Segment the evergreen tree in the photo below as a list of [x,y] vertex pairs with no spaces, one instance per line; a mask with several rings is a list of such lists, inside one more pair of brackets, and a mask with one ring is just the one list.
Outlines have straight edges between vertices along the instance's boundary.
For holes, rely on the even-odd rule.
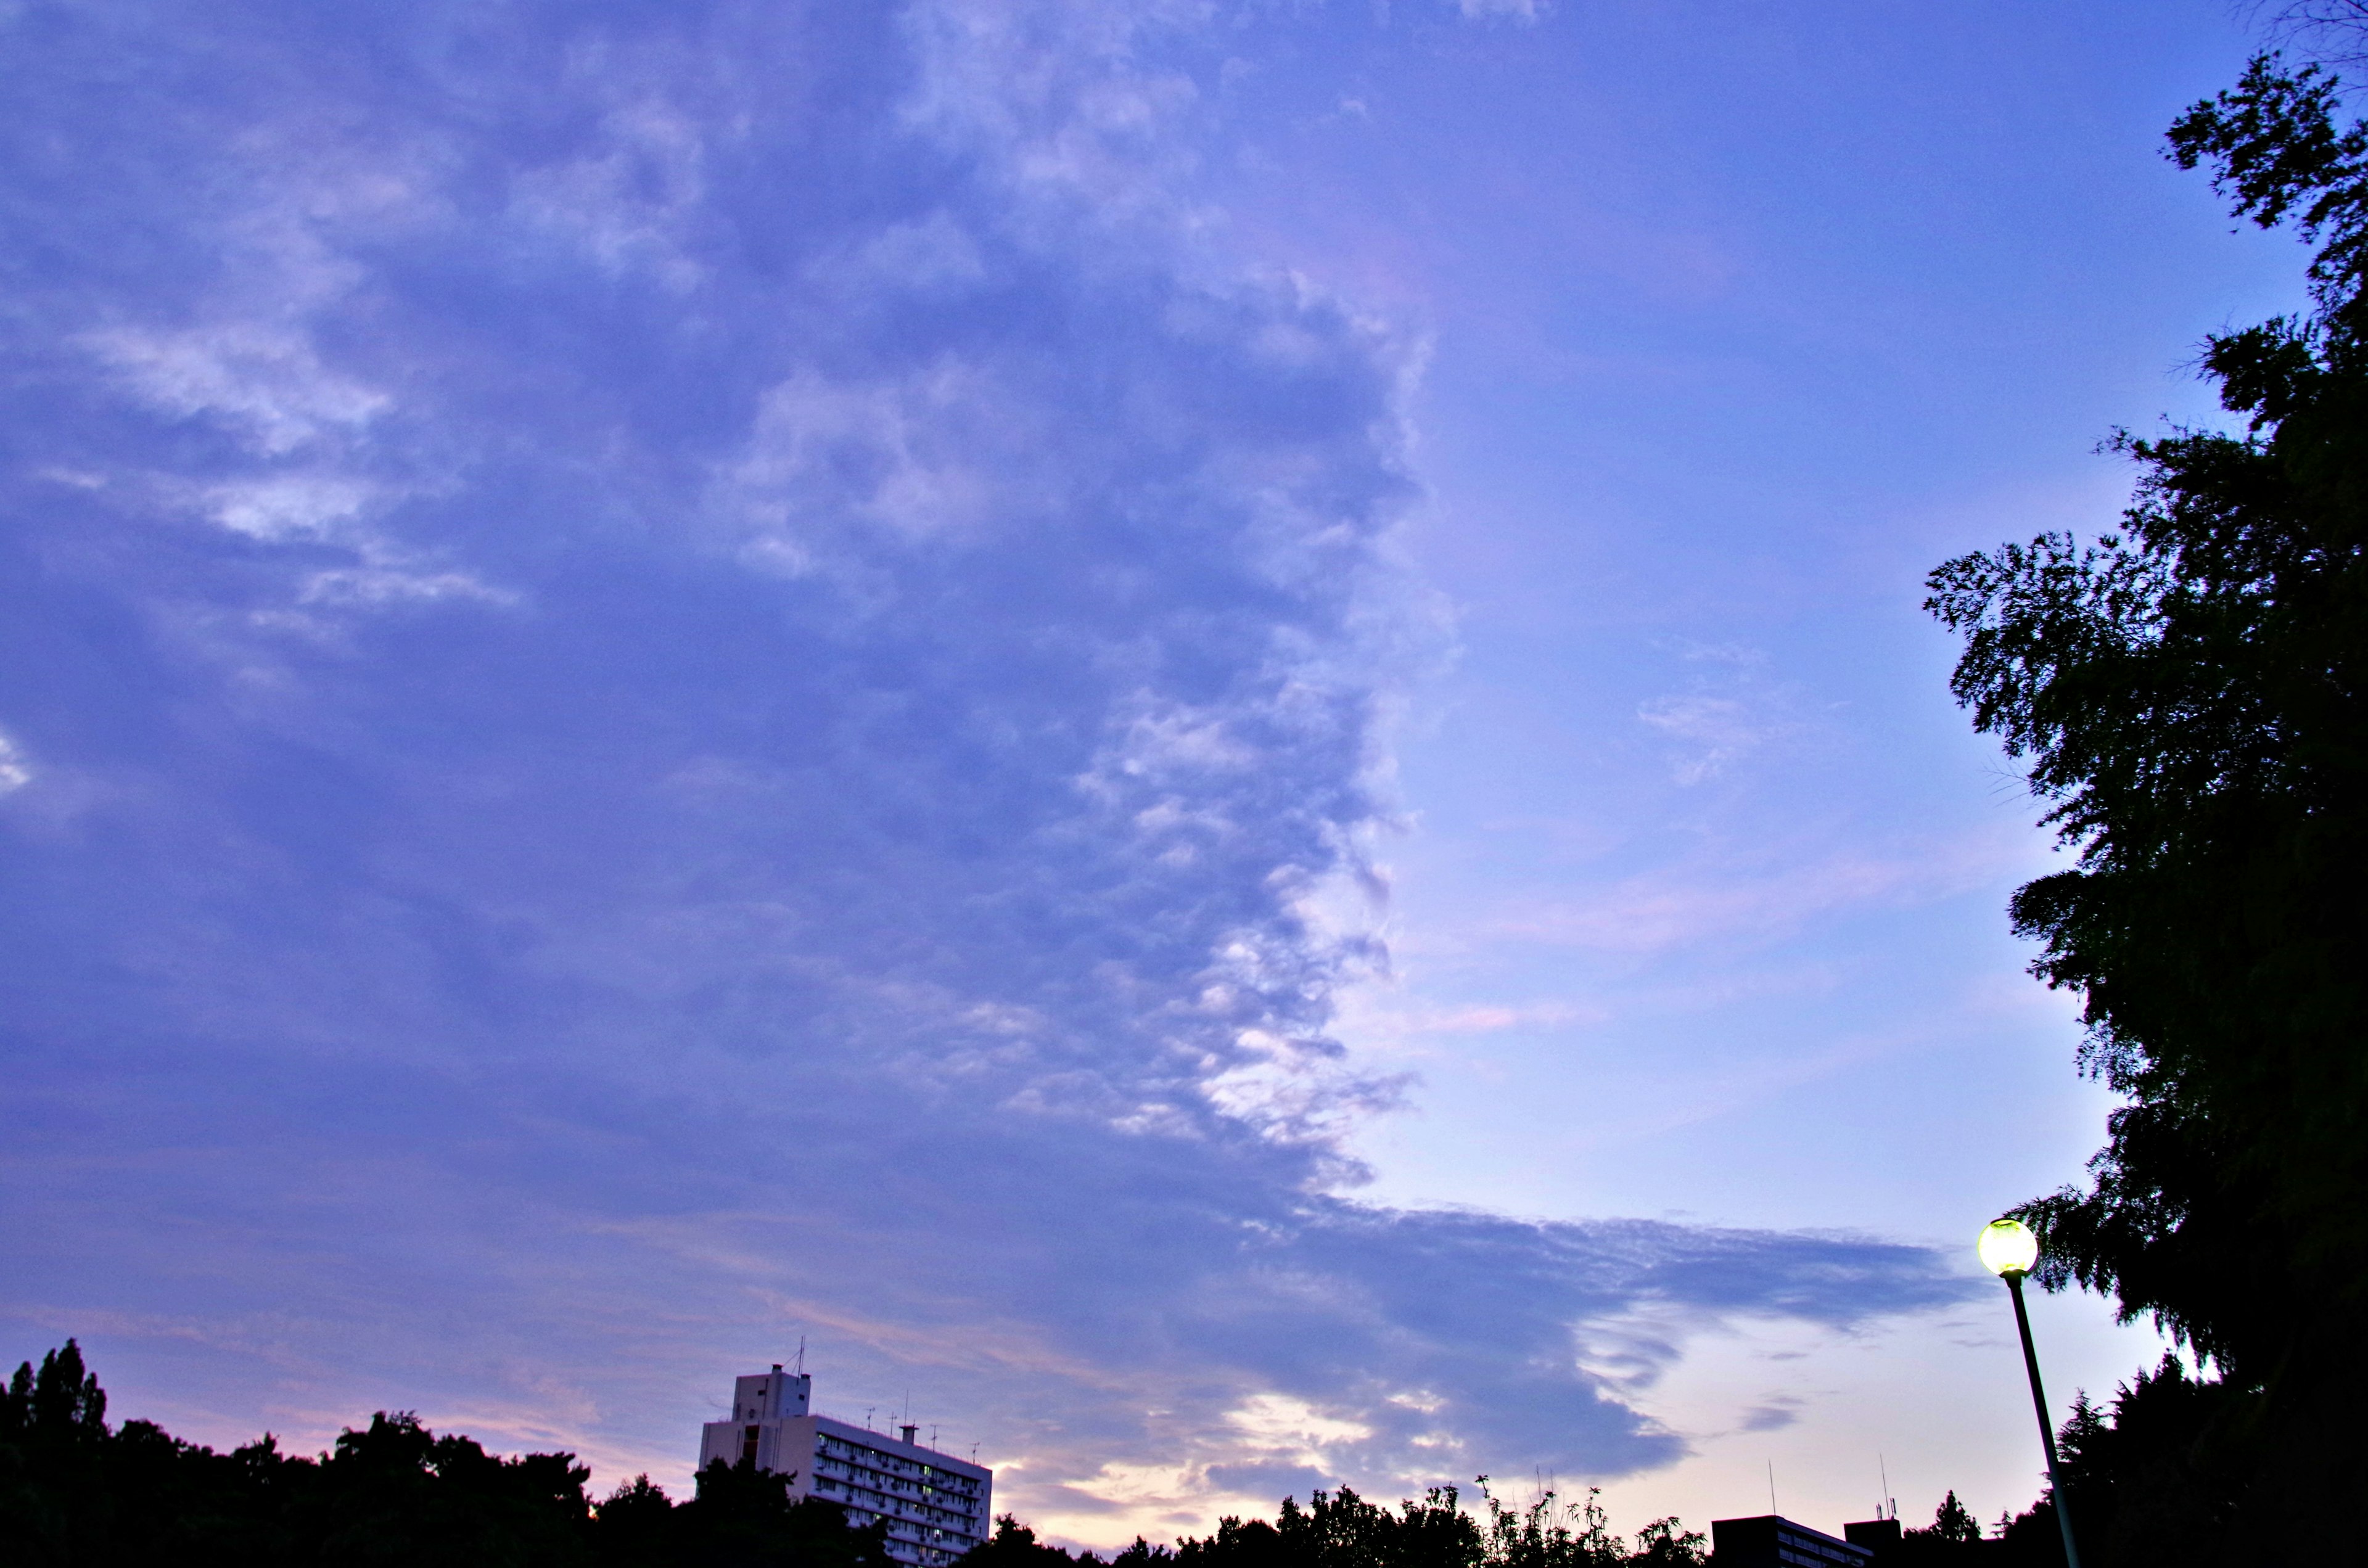
[[1977,1542],[1983,1538],[1980,1527],[1952,1489],[1946,1494],[1927,1533],[1935,1540],[1961,1544]]

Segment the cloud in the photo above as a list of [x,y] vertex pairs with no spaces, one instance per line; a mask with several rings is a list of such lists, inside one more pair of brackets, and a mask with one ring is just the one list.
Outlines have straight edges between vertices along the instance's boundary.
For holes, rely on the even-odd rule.
[[1655,870],[1605,884],[1585,897],[1535,900],[1494,920],[1488,933],[1550,945],[1612,953],[1656,953],[1722,941],[1770,939],[1791,934],[1811,921],[1870,908],[1912,906],[1982,886],[2028,858],[2028,845],[2016,835],[1987,834],[1825,854],[1786,863],[1787,845],[1761,846],[1752,853],[1702,857],[1696,864]]
[[1674,781],[1690,787],[1713,777],[1765,742],[1773,732],[1740,699],[1698,693],[1652,699],[1639,705],[1638,717],[1644,723],[1677,740],[1690,743],[1691,754],[1673,766]]
[[1726,645],[1684,645],[1681,655],[1698,668],[1692,690],[1647,699],[1637,707],[1638,721],[1681,745],[1671,758],[1671,778],[1681,787],[1691,787],[1719,777],[1738,762],[1774,742],[1798,734],[1806,727],[1791,712],[1796,695],[1785,687],[1769,686],[1760,671],[1766,658],[1755,650]]
[[1506,19],[1524,24],[1534,24],[1549,13],[1550,7],[1545,0],[1456,0],[1459,12],[1467,20]]
[[[1169,1507],[1349,1476],[1383,1487],[1508,1462],[1606,1474],[1667,1460],[1678,1443],[1622,1403],[1696,1322],[1748,1311],[1842,1323],[1948,1298],[1955,1286],[1923,1251],[1864,1241],[1360,1206],[1338,1129],[1390,1096],[1328,1034],[1337,988],[1377,961],[1373,934],[1318,915],[1371,877],[1357,847],[1382,818],[1380,732],[1421,619],[1383,542],[1414,490],[1400,426],[1409,348],[1358,312],[1288,280],[1212,277],[1165,185],[1199,101],[1158,48],[1197,13],[1078,6],[867,8],[353,6],[303,18],[265,4],[67,11],[10,57],[6,200],[48,245],[12,312],[5,708],[8,1140],[6,1312],[26,1342],[92,1324],[102,1371],[233,1441],[268,1423],[305,1444],[377,1404],[677,1477],[725,1379],[810,1338],[829,1409],[899,1400],[1004,1467],[1022,1509]],[[1610,1376],[1587,1346],[1651,1309]]]
[[85,340],[91,352],[117,371],[133,395],[167,414],[214,418],[243,428],[253,447],[274,457],[313,443],[330,430],[359,430],[388,405],[385,394],[326,370],[302,335],[264,324],[234,322],[212,330],[141,331],[123,328],[95,331]]

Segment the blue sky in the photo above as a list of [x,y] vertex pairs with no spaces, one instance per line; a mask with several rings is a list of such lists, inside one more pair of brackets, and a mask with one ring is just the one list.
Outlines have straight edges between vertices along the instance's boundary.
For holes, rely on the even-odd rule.
[[[78,1334],[124,1413],[222,1444],[269,1427],[302,1448],[379,1407],[679,1485],[731,1378],[806,1344],[825,1410],[913,1417],[998,1469],[998,1499],[1070,1540],[1160,1537],[1339,1480],[1390,1497],[1475,1473],[1605,1483],[1619,1521],[1759,1512],[1770,1464],[1787,1513],[1831,1526],[1873,1507],[1881,1470],[1911,1517],[1955,1486],[1987,1517],[2037,1487],[2009,1327],[1968,1242],[1998,1208],[2078,1176],[2107,1103],[2072,1074],[2073,1007],[2024,979],[2001,903],[2050,853],[2013,775],[1947,702],[1948,643],[1917,611],[1923,572],[1964,548],[2112,517],[2127,475],[2091,448],[2112,426],[2210,415],[2185,369],[2203,334],[2290,301],[2298,261],[2158,159],[2169,117],[2235,75],[2250,43],[2217,4],[1067,3],[443,5],[11,6],[0,186],[10,229],[0,720],[7,1059],[0,1316],[11,1358]],[[2062,1393],[2128,1375],[2157,1346],[2091,1301],[2048,1301],[2039,1322]]]

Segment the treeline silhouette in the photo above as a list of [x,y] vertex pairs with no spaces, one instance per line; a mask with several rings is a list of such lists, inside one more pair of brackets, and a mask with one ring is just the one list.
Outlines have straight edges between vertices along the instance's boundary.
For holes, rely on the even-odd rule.
[[1422,1502],[1404,1501],[1396,1511],[1366,1500],[1348,1486],[1314,1493],[1306,1508],[1284,1498],[1274,1522],[1227,1517],[1209,1538],[1182,1538],[1173,1549],[1140,1539],[1107,1560],[1047,1545],[1009,1514],[997,1517],[992,1540],[961,1559],[961,1568],[1696,1568],[1710,1562],[1704,1537],[1668,1517],[1643,1526],[1634,1548],[1609,1530],[1609,1520],[1591,1488],[1582,1503],[1567,1506],[1548,1489],[1524,1508],[1510,1507],[1488,1491],[1480,1477],[1486,1518],[1466,1510],[1457,1486],[1430,1487]]
[[435,1434],[411,1415],[380,1413],[316,1458],[283,1453],[270,1435],[224,1454],[182,1440],[142,1419],[108,1426],[105,1393],[74,1341],[17,1369],[0,1403],[0,1562],[11,1568],[689,1568],[727,1563],[762,1568],[891,1568],[882,1526],[850,1529],[841,1506],[814,1500],[790,1501],[783,1477],[716,1466],[699,1476],[695,1498],[678,1504],[643,1476],[596,1502],[584,1490],[590,1472],[566,1452],[501,1459],[464,1436]]
[[[1110,1558],[1104,1568],[1655,1568],[1711,1562],[1704,1538],[1672,1517],[1648,1522],[1631,1543],[1613,1534],[1593,1488],[1574,1504],[1547,1492],[1518,1509],[1490,1493],[1481,1477],[1485,1517],[1463,1510],[1456,1487],[1440,1487],[1393,1513],[1346,1488],[1315,1494],[1308,1508],[1286,1498],[1273,1522],[1226,1517],[1211,1538],[1183,1540],[1172,1550],[1140,1540]],[[2124,1384],[2103,1407],[2080,1395],[2059,1434],[2061,1471],[2071,1499],[2085,1568],[2146,1568],[2199,1562],[2222,1540],[2222,1527],[2248,1476],[2244,1456],[2211,1440],[2243,1393],[2223,1381],[2193,1379],[2168,1355],[2156,1369]],[[2003,1516],[1986,1529],[1952,1490],[1927,1524],[1875,1547],[1875,1568],[2060,1568],[2065,1559],[2052,1496],[2044,1493],[2028,1510]],[[967,1555],[961,1568],[1086,1568],[1099,1560],[1041,1543],[1030,1529],[1005,1515],[990,1542]]]
[[[2223,1381],[2193,1379],[2175,1358],[2166,1355],[2157,1369],[2120,1386],[2110,1403],[2100,1406],[2081,1393],[2058,1432],[2059,1467],[2069,1497],[2083,1568],[2161,1568],[2218,1561],[2227,1519],[2248,1480],[2247,1456],[2237,1447],[2218,1439],[2244,1392]],[[2064,1554],[2053,1493],[2045,1491],[2029,1509],[1997,1519],[1987,1532],[1952,1490],[1929,1526],[1904,1530],[1899,1541],[1877,1549],[1876,1568],[1962,1564],[1998,1568],[2062,1568]],[[2323,1559],[2295,1558],[2294,1568]]]
[[[270,1435],[222,1454],[137,1419],[108,1426],[106,1394],[72,1339],[17,1371],[0,1398],[0,1562],[11,1568],[313,1568],[316,1565],[484,1565],[487,1568],[890,1568],[883,1526],[850,1528],[840,1505],[789,1498],[785,1477],[716,1464],[699,1476],[695,1496],[677,1502],[643,1475],[597,1499],[585,1490],[590,1472],[566,1452],[500,1458],[465,1436],[435,1433],[410,1415],[380,1413],[316,1457],[284,1453]],[[1612,1533],[1595,1490],[1570,1503],[1547,1490],[1519,1508],[1498,1498],[1481,1477],[1477,1512],[1453,1485],[1389,1509],[1345,1487],[1282,1502],[1273,1520],[1225,1517],[1212,1535],[1157,1546],[1142,1539],[1106,1560],[1047,1545],[1008,1514],[958,1568],[1700,1568],[1709,1561],[1705,1538],[1671,1517],[1646,1522],[1632,1540]],[[2195,1381],[2169,1358],[2100,1407],[2081,1397],[2062,1431],[2064,1471],[2089,1568],[2190,1562],[2197,1540],[2210,1540],[2242,1484],[2245,1468],[2203,1442],[2241,1392],[2222,1382]],[[1907,1530],[1878,1557],[1879,1568],[1979,1563],[1994,1568],[2056,1568],[2062,1560],[2050,1498],[1985,1530],[1951,1492],[1930,1526]]]
[[[411,1415],[380,1413],[316,1457],[286,1453],[270,1435],[224,1454],[178,1438],[142,1419],[108,1425],[106,1394],[74,1340],[17,1369],[0,1403],[0,1559],[11,1568],[313,1568],[316,1565],[468,1565],[472,1568],[889,1568],[884,1527],[850,1528],[839,1504],[787,1497],[787,1479],[746,1467],[712,1466],[698,1477],[696,1496],[678,1503],[643,1476],[597,1500],[585,1490],[590,1472],[567,1452],[499,1458],[468,1437],[433,1432]],[[1274,1522],[1224,1518],[1214,1534],[1162,1547],[1138,1540],[1106,1568],[1695,1568],[1708,1561],[1703,1537],[1669,1517],[1645,1525],[1633,1547],[1611,1533],[1594,1494],[1567,1510],[1550,1493],[1517,1511],[1485,1491],[1486,1518],[1466,1511],[1455,1487],[1440,1487],[1393,1512],[1344,1488],[1283,1503]],[[1102,1560],[1042,1544],[1008,1514],[961,1568],[1078,1568]]]

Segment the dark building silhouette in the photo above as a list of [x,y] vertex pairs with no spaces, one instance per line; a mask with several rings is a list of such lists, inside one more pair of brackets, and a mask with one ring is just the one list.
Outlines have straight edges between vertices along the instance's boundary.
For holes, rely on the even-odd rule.
[[1845,1539],[1849,1543],[1867,1548],[1874,1554],[1873,1561],[1879,1564],[1893,1560],[1902,1539],[1902,1527],[1896,1517],[1846,1523],[1844,1528]]
[[1713,1521],[1713,1568],[1870,1568],[1874,1557],[1871,1547],[1838,1539],[1776,1515]]

